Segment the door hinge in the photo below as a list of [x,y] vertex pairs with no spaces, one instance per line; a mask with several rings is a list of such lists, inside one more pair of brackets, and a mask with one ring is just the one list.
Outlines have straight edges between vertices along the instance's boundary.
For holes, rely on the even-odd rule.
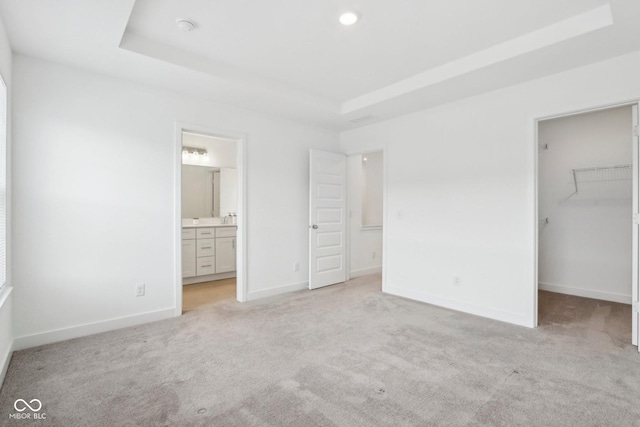
[[640,214],[638,213],[634,213],[633,216],[633,224],[635,225],[639,224]]
[[633,129],[634,135],[635,136],[639,136],[639,132],[637,124],[636,127],[635,125]]
[[639,305],[640,305],[638,301],[634,301],[632,304],[632,311],[636,313],[638,313],[640,312],[640,308]]

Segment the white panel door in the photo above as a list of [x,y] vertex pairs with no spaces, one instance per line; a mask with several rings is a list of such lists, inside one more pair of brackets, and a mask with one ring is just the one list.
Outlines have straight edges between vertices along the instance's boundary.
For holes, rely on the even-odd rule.
[[310,217],[309,240],[310,244],[309,281],[309,288],[313,289],[346,281],[346,155],[315,150],[310,151]]
[[[638,103],[632,107],[633,115],[633,163],[632,167],[633,171],[633,208],[634,218],[632,228],[633,232],[632,259],[632,299],[633,303],[632,318],[632,343],[637,346],[640,341],[640,332],[638,326],[639,321],[638,304],[640,293],[640,277],[639,265],[640,261],[639,257],[640,253],[640,216],[640,181],[639,177],[640,173],[639,166],[640,155],[638,121],[639,123]],[[638,349],[640,352],[640,345]]]

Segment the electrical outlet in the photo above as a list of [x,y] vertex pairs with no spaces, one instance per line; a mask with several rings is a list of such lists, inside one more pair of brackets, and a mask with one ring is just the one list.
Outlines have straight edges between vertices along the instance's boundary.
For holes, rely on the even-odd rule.
[[145,283],[139,283],[138,285],[137,283],[135,289],[136,293],[136,297],[146,296],[145,295]]
[[294,262],[293,270],[294,272],[298,272],[300,268],[299,262]]
[[453,281],[453,285],[456,286],[460,286],[461,284],[461,280],[459,276],[454,276]]
[[372,254],[372,259],[375,259],[376,257],[376,251],[373,251]]

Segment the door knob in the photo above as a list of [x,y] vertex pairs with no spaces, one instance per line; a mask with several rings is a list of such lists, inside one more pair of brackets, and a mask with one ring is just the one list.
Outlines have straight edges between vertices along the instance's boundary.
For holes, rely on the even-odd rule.
[[310,227],[313,229],[318,229],[318,225],[315,224]]

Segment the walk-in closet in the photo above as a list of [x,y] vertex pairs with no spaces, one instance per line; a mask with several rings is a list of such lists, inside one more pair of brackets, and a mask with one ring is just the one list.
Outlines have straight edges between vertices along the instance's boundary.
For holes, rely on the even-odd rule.
[[631,312],[633,269],[632,255],[633,241],[633,193],[634,189],[633,106],[624,106],[546,120],[538,122],[538,253],[539,325],[556,326],[582,333],[587,329],[601,338],[631,343],[632,316]]

